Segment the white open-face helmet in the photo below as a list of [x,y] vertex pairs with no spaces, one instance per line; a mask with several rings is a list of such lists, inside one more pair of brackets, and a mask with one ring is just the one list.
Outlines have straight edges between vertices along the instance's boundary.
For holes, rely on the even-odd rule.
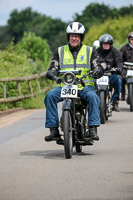
[[69,40],[69,35],[72,34],[79,34],[81,38],[81,43],[83,41],[85,33],[85,28],[81,23],[77,22],[74,22],[70,23],[67,27],[66,31],[68,42]]
[[128,40],[130,44],[130,38],[133,38],[133,32],[130,32],[128,35]]
[[97,48],[100,47],[100,43],[99,40],[95,40],[93,43],[93,47]]

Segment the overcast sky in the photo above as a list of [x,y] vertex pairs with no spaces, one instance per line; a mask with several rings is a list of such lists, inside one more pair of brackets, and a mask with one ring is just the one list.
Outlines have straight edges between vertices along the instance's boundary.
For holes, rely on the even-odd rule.
[[71,21],[75,13],[81,14],[83,10],[84,10],[86,6],[93,2],[102,3],[103,3],[109,6],[119,8],[123,6],[129,6],[131,3],[133,6],[133,0],[99,0],[95,1],[89,0],[0,0],[0,25],[6,25],[11,13],[14,9],[18,9],[16,10],[20,11],[28,7],[31,7],[33,11],[37,11],[39,13],[47,15],[45,16],[50,16],[53,18],[59,18],[64,21],[67,22],[67,21]]

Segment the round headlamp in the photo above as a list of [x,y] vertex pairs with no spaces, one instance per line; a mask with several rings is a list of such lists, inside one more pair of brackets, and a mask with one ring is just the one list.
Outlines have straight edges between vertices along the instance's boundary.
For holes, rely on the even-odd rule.
[[71,72],[66,72],[63,76],[63,82],[67,85],[72,85],[74,83],[75,79],[75,75]]

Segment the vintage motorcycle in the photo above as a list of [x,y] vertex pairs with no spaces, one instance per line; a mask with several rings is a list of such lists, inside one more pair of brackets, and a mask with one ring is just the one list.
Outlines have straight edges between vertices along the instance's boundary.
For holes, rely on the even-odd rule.
[[127,89],[127,104],[131,105],[130,106],[130,111],[133,112],[133,63],[128,62],[124,62],[124,69],[128,70],[127,71],[126,75]]
[[[57,83],[64,83],[64,86],[62,87],[61,94],[61,98],[63,99],[62,106],[62,113],[60,119],[60,125],[61,131],[64,133],[62,134],[64,141],[64,146],[65,156],[67,159],[72,158],[73,151],[73,147],[75,147],[77,153],[78,152],[82,152],[82,146],[89,145],[93,145],[94,141],[90,138],[86,138],[86,134],[89,129],[87,124],[88,118],[87,120],[88,105],[82,100],[78,96],[78,88],[77,84],[81,83],[84,88],[85,86],[83,79],[85,78],[93,72],[89,72],[81,78],[78,78],[77,75],[81,75],[81,70],[74,70],[70,71],[64,70],[62,70],[58,72],[58,75],[54,76],[54,81],[55,79]],[[62,75],[62,78],[57,78]]]
[[109,81],[109,77],[113,74],[111,73],[115,73],[121,77],[122,77],[122,75],[118,69],[116,68],[111,68],[108,64],[106,71],[105,71],[103,76],[99,79],[96,80],[96,91],[100,99],[100,120],[101,124],[105,124],[106,120],[108,120],[108,117],[112,116],[113,107],[112,96],[113,92],[113,88],[110,86]]
[[106,120],[108,120],[108,117],[112,116],[113,107],[112,104],[112,89],[109,84],[109,76],[111,76],[111,72],[109,71],[105,71],[103,76],[99,79],[96,79],[96,91],[100,99],[100,120],[101,124],[105,124]]

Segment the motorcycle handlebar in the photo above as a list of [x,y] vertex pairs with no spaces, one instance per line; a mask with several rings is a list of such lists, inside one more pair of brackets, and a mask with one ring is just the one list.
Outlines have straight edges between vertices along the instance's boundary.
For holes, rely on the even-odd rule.
[[132,69],[133,71],[133,63],[129,62],[125,62],[122,64],[124,64],[123,68],[126,69],[130,69],[128,70]]
[[[58,78],[58,76],[63,75],[68,72],[70,72],[70,71],[66,70],[61,70],[57,72],[56,72],[56,76],[55,73],[55,72],[51,71],[53,70],[48,70],[46,74],[46,76],[48,79],[55,80],[57,84],[61,84],[62,80],[61,78]],[[94,77],[93,76],[93,71],[90,71],[86,74],[82,74],[84,75],[80,78],[77,78],[78,82],[80,81],[82,86],[84,87],[85,86],[85,82],[84,84],[83,79],[87,77],[88,76]],[[83,70],[73,70],[71,71],[75,76],[76,75],[80,75],[82,71]]]
[[123,64],[127,66],[133,66],[133,63],[131,62],[124,62]]

